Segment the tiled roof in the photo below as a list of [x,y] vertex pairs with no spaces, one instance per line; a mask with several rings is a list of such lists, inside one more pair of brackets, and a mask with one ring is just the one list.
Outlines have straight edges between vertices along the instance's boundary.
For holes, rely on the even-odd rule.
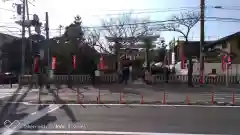
[[225,42],[225,41],[237,36],[240,36],[240,32],[237,32],[235,33],[222,38],[211,43],[205,45],[206,48],[211,48],[217,45],[217,44]]

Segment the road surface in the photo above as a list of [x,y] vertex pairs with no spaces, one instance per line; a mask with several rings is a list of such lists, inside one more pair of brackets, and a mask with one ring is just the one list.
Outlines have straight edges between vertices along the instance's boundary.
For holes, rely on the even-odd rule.
[[[114,91],[111,86],[107,87],[103,87],[95,88],[91,86],[79,87],[79,99],[81,103],[97,103],[97,97],[100,95],[101,102],[106,104],[111,103],[120,103],[120,97],[122,101],[126,103],[139,103],[143,100],[143,103],[161,103],[165,99],[166,103],[175,104],[181,103],[185,103],[188,97],[190,103],[203,103],[208,102],[208,103],[212,102],[212,99],[217,102],[222,103],[232,103],[234,98],[235,104],[240,104],[240,92],[236,92],[233,96],[233,92],[199,92],[194,91],[192,92],[187,92],[169,91],[165,92],[165,98],[164,97],[164,91],[157,91],[153,89],[144,87],[143,88],[126,86],[121,88],[117,87]],[[38,89],[32,89],[28,91],[28,88],[24,88],[15,93],[16,89],[0,89],[0,100],[6,102],[6,101],[13,102],[23,102],[38,103]],[[71,103],[76,103],[78,100],[76,89],[75,87],[74,90],[66,88],[61,88],[63,89],[58,90],[58,97],[64,101]],[[56,97],[47,90],[43,89],[41,96],[41,102],[56,102]],[[14,93],[18,97],[14,100],[9,100]],[[56,90],[53,90],[56,95]],[[23,94],[26,93],[28,94]]]
[[[240,134],[239,123],[240,125],[240,119],[239,114],[240,108],[232,107],[190,107],[184,106],[180,107],[168,106],[155,107],[147,106],[107,106],[82,106],[70,105],[66,106],[58,105],[44,106],[46,107],[38,111],[37,111],[35,105],[28,105],[20,104],[15,114],[12,114],[11,117],[5,118],[5,120],[9,120],[9,122],[14,123],[11,128],[17,125],[17,129],[21,129],[17,135],[32,134],[38,132],[39,135],[42,133],[48,134],[52,133],[59,134],[63,133],[68,134],[72,133],[85,134],[108,134],[140,134],[147,133],[150,135],[154,133],[177,133],[193,134],[235,134],[235,135]],[[10,133],[9,129],[2,125],[1,131],[7,131]],[[23,123],[27,124],[24,127]]]

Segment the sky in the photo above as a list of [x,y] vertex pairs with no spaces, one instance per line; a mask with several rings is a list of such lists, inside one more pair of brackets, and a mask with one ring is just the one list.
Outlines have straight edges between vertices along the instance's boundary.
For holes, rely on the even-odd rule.
[[[79,15],[82,17],[83,25],[86,26],[101,26],[101,20],[110,16],[109,14],[121,14],[124,12],[137,11],[135,12],[144,11],[141,9],[156,9],[163,12],[148,13],[142,14],[138,14],[139,17],[146,17],[153,21],[158,21],[170,19],[171,15],[177,15],[184,11],[179,9],[182,7],[191,7],[186,10],[191,11],[199,11],[200,0],[34,0],[28,0],[33,4],[29,4],[29,8],[30,14],[37,14],[44,23],[45,19],[45,12],[49,12],[50,37],[58,36],[60,32],[58,28],[59,25],[68,26],[73,20],[74,16]],[[205,17],[235,18],[239,18],[238,15],[240,12],[240,0],[205,0],[206,6],[205,13]],[[9,34],[14,35],[20,35],[20,27],[13,22],[21,18],[15,14],[16,8],[13,8],[13,3],[20,3],[20,0],[9,0],[11,1],[4,2],[0,1],[0,32]],[[221,20],[216,21],[212,21],[206,20],[205,25],[205,40],[215,40],[228,35],[240,31],[240,21],[230,22],[224,22]],[[199,40],[200,34],[199,22],[191,31],[189,38],[191,40]],[[161,32],[160,36],[164,38],[167,42],[171,40],[175,37],[177,39],[180,35],[175,32]],[[214,6],[221,6],[225,9],[220,9],[212,8]],[[175,11],[169,11],[169,9],[175,9]]]

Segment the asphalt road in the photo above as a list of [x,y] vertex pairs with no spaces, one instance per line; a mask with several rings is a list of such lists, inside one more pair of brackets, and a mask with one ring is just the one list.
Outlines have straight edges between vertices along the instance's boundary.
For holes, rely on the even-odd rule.
[[[28,126],[20,126],[21,130],[17,135],[29,134],[33,134],[33,132],[39,132],[47,134],[51,132],[58,134],[62,133],[69,134],[75,131],[79,134],[83,131],[103,131],[107,133],[113,131],[124,134],[140,132],[157,133],[177,133],[200,134],[232,134],[236,135],[240,134],[239,123],[240,125],[240,119],[239,114],[240,108],[228,107],[185,107],[163,106],[159,107],[135,106],[78,106],[71,105],[67,106],[53,106],[49,108],[46,106],[36,113],[36,105],[25,105],[21,104],[16,111],[12,115],[4,119],[10,121],[19,120],[20,123],[29,122]],[[48,112],[44,115],[40,115],[41,111],[43,112],[47,108]],[[4,126],[2,123],[2,132]],[[26,118],[26,116],[31,117],[33,118]]]
[[[105,87],[100,89],[100,96],[102,103],[115,103],[119,102],[120,98],[120,92],[124,93],[122,99],[124,102],[129,102],[140,103],[143,97],[144,102],[159,102],[163,101],[164,97],[163,91],[155,91],[150,88],[139,88],[126,86],[121,89],[117,91],[113,91],[109,88]],[[187,95],[191,103],[198,102],[211,102],[213,96],[215,101],[220,102],[232,103],[233,96],[232,92],[214,92],[214,95],[210,92],[176,92],[170,91],[166,93],[166,98],[165,98],[167,103],[175,103],[187,101],[186,100]],[[9,101],[12,96],[17,89],[0,89],[0,100],[5,102],[10,101],[8,102],[31,102],[35,103],[38,102],[38,89],[31,89],[25,96],[24,94],[27,90],[27,88],[24,88],[16,93],[17,99]],[[97,102],[98,88],[89,87],[87,88],[82,87],[79,89],[80,95],[80,99],[84,103],[90,103],[92,101]],[[65,101],[71,101],[76,102],[77,100],[76,91],[67,88],[59,89],[59,98]],[[41,97],[41,101],[54,101],[56,100],[53,95],[48,92],[48,90],[43,90]],[[235,93],[235,103],[240,103],[240,93]]]

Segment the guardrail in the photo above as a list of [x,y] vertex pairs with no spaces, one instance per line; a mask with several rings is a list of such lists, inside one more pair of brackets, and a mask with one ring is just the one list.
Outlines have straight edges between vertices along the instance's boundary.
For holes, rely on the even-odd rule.
[[[104,83],[109,84],[116,83],[118,82],[118,78],[117,74],[104,74],[106,75],[102,75],[97,79],[97,83]],[[70,75],[71,79],[73,84],[86,84],[91,83],[91,79],[90,75]],[[226,82],[226,77],[224,76],[205,76],[205,80],[204,83],[207,84],[225,84]],[[188,79],[188,76],[186,75],[170,75],[169,78],[169,83],[187,83]],[[24,85],[25,84],[33,83],[37,83],[37,76],[35,75],[25,75],[20,77],[19,78],[19,82]],[[63,84],[67,84],[67,81],[69,76],[67,75],[55,75],[53,80],[52,83]],[[154,84],[163,83],[165,82],[165,78],[164,75],[153,75],[149,78],[150,80],[149,81]],[[231,84],[235,84],[239,83],[238,77],[236,76],[229,76],[228,79],[228,83]],[[191,78],[193,79],[193,83],[198,84],[199,82],[200,76],[196,75],[195,75]]]
[[[220,76],[204,76],[204,83],[207,84],[225,84],[226,82],[226,76],[222,75]],[[188,80],[188,76],[186,75],[170,75],[169,78],[169,83],[187,83]],[[151,77],[152,83],[164,83],[165,79],[166,78],[162,75],[152,75],[152,79]],[[231,84],[235,84],[239,83],[238,77],[236,76],[228,76],[228,83]],[[200,76],[198,75],[193,75],[192,79],[193,83],[198,84],[200,79]]]
[[[78,90],[76,91],[68,89],[64,89],[56,90],[58,98],[62,99],[61,104],[106,104],[104,105],[111,104],[126,104],[124,105],[141,104],[166,105],[170,104],[171,105],[228,105],[235,105],[240,106],[240,94],[235,91],[223,92],[201,92],[195,93],[187,92],[179,93],[162,91],[151,93],[146,94],[145,92],[141,92],[133,94],[133,93],[122,90],[117,92],[112,93],[111,91],[103,91],[99,88],[90,89],[86,91],[85,89],[81,88],[74,88]],[[51,104],[58,103],[58,100],[56,98],[52,98],[52,95],[41,95],[42,97],[41,101],[45,104]],[[24,100],[29,103],[39,103],[38,99],[31,96]]]
[[[70,75],[71,79],[73,84],[86,84],[91,83],[91,76],[89,75]],[[117,75],[115,74],[106,74],[108,75],[103,75],[98,78],[96,78],[97,83],[116,83],[117,81]],[[19,83],[23,85],[29,84],[32,83],[37,83],[38,81],[38,77],[35,75],[24,75],[19,77]],[[62,84],[67,84],[69,77],[68,75],[55,75],[53,81],[51,81],[51,83]],[[44,76],[45,78],[47,77],[45,76]],[[46,78],[45,80],[47,80]]]

